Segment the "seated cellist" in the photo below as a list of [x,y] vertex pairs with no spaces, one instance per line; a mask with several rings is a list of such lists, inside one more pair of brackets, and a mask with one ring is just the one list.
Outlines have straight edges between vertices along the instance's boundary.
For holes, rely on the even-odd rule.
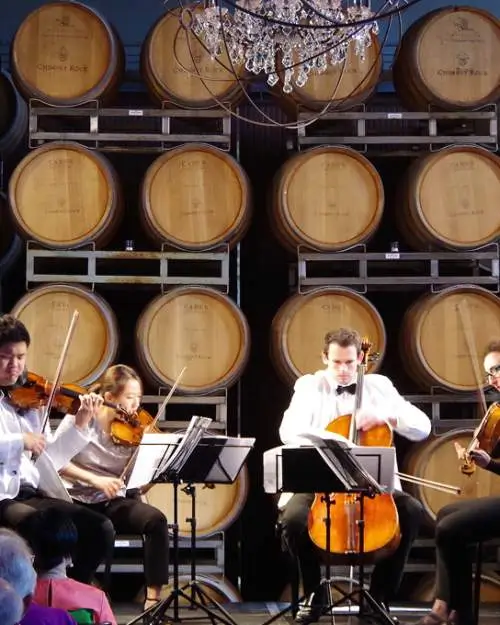
[[[284,414],[279,433],[283,443],[291,443],[300,434],[307,432],[321,434],[332,420],[339,416],[353,413],[357,367],[362,358],[361,339],[357,331],[341,328],[326,334],[321,358],[326,368],[301,377],[296,382],[291,402]],[[320,584],[320,556],[308,536],[308,513],[314,498],[314,494],[282,494],[278,503],[284,548],[299,562],[304,593],[310,597],[310,601],[300,607],[295,621],[304,625],[318,620],[324,600],[322,593],[314,592]],[[363,399],[361,408],[356,417],[356,425],[359,430],[368,430],[385,422],[398,434],[413,441],[423,440],[430,434],[431,425],[428,416],[401,396],[387,377],[376,374],[367,374],[363,381]],[[423,511],[420,502],[401,490],[396,476],[397,491],[394,498],[399,517],[401,540],[399,546],[390,556],[376,564],[371,577],[370,592],[375,599],[388,610],[390,602],[398,591],[411,546],[418,533]]]
[[[442,508],[438,513],[436,529],[436,596],[431,612],[420,619],[419,625],[438,625],[446,622],[458,625],[476,625],[473,613],[471,547],[479,542],[500,536],[500,496],[492,496],[456,501]],[[494,341],[488,346],[483,364],[490,385],[500,392],[500,341]],[[500,460],[495,460],[483,449],[477,448],[470,452],[470,459],[481,469],[500,475]],[[464,459],[464,450],[456,444],[460,460]],[[498,449],[494,449],[493,455],[498,456]]]

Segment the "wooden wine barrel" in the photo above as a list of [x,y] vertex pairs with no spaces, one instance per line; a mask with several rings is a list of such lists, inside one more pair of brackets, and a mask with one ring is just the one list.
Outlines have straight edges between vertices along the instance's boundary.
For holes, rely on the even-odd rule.
[[454,443],[457,442],[466,448],[472,438],[473,430],[453,430],[439,436],[434,436],[412,447],[411,451],[406,456],[404,462],[404,473],[419,477],[452,485],[463,489],[460,495],[450,494],[419,485],[403,482],[404,490],[412,493],[423,503],[427,524],[433,526],[440,509],[446,505],[461,500],[471,500],[479,497],[496,496],[500,495],[500,482],[493,473],[478,469],[470,477],[463,474],[460,469],[461,463],[457,457]]
[[403,103],[410,109],[426,110],[429,105],[447,110],[474,108],[497,101],[500,95],[500,21],[485,10],[464,6],[455,7],[449,6],[426,14],[405,33],[397,50],[393,70],[394,85]]
[[294,82],[292,91],[289,95],[283,94],[281,81],[277,86],[275,93],[293,103],[306,109],[317,111],[326,108],[345,109],[364,102],[371,96],[378,84],[382,70],[382,59],[380,43],[377,36],[372,33],[371,38],[372,43],[366,50],[364,58],[355,53],[355,43],[351,42],[348,48],[345,62],[337,65],[329,65],[323,73],[311,72],[305,85],[299,86]]
[[[434,294],[427,294],[417,300],[405,313],[400,333],[400,348],[402,361],[411,376],[424,387],[438,386],[455,391],[473,391],[478,388],[474,368],[474,360],[481,365],[485,349],[492,338],[500,336],[500,301],[496,295],[480,287],[472,286],[455,286]],[[469,334],[476,353],[470,355],[467,338]],[[464,331],[464,322],[467,329],[467,335]]]
[[7,200],[6,196],[0,191],[0,276],[4,275],[20,255],[23,250],[24,246],[20,238],[15,232],[9,212]]
[[[500,603],[500,577],[493,573],[481,574],[481,590],[480,595],[481,599],[481,603],[492,603],[496,604]],[[429,603],[434,601],[435,597],[435,573],[430,573],[424,575],[416,585],[411,593],[410,599],[413,601]],[[473,574],[473,583],[475,579],[475,574]]]
[[16,152],[17,149],[23,147],[23,141],[27,145],[28,115],[28,108],[26,103],[20,95],[13,82],[11,75],[3,70],[0,70],[0,155],[4,160]]
[[249,356],[250,336],[248,324],[242,312],[229,297],[212,288],[185,286],[176,288],[154,299],[143,311],[136,325],[136,352],[144,374],[154,383],[171,386],[184,366],[188,366],[177,388],[181,392],[189,394],[202,394],[233,385],[243,372]]
[[[242,597],[237,589],[226,577],[214,574],[198,573],[197,571],[196,578],[197,586],[208,596],[210,600],[217,602],[218,604],[233,603],[238,603],[242,602]],[[172,584],[163,585],[160,596],[163,600],[170,596],[174,589]],[[182,588],[191,581],[191,576],[182,573],[179,577],[179,587]],[[189,603],[183,595],[178,596],[180,606],[185,606]],[[144,589],[139,594],[136,599],[139,603],[143,603],[145,596]],[[210,603],[207,599],[207,608],[211,607]],[[199,597],[195,596],[198,601]]]
[[[215,484],[211,485],[195,484],[196,490],[196,537],[205,538],[228,529],[231,525],[240,515],[246,502],[248,493],[248,471],[244,466],[234,484]],[[155,484],[143,497],[144,501],[162,511],[170,522],[173,517],[173,486],[169,484]],[[191,534],[191,527],[187,520],[191,515],[191,498],[181,489],[178,494],[179,516],[179,537],[189,538]]]
[[378,352],[381,356],[376,362],[370,363],[368,371],[372,373],[378,370],[382,362],[386,345],[386,334],[384,324],[380,315],[374,306],[365,298],[353,290],[341,287],[314,290],[307,293],[294,295],[283,304],[274,317],[271,330],[271,357],[278,373],[286,383],[293,384],[298,377],[307,373],[311,373],[323,367],[321,355],[324,338],[327,332],[343,327],[355,328],[362,336],[367,336],[373,344],[373,353]]
[[418,249],[425,250],[440,248],[455,250],[473,249],[497,240],[500,235],[500,212],[496,209],[500,204],[500,158],[486,149],[474,146],[453,146],[420,158],[410,166],[399,188],[396,217],[400,229],[408,243]]
[[233,157],[219,149],[206,144],[187,144],[164,153],[151,164],[143,180],[141,194],[142,220],[147,230],[155,241],[162,243],[166,242],[175,247],[191,250],[201,250],[216,246],[221,243],[236,244],[246,232],[250,221],[251,208],[249,180],[245,172]]
[[217,102],[235,103],[242,97],[242,91],[238,81],[245,74],[243,68],[231,72],[231,64],[226,52],[214,60],[199,39],[189,31],[190,18],[189,12],[197,13],[201,9],[195,5],[166,12],[153,26],[148,34],[141,51],[141,73],[150,94],[155,100],[169,102],[174,105],[194,109],[202,109],[217,106]]
[[381,179],[376,169],[364,156],[352,149],[338,146],[322,146],[298,154],[287,160],[276,176],[274,182],[271,222],[278,240],[291,251],[295,251],[299,244],[321,251],[338,251],[366,241],[374,234],[381,220],[384,206],[384,191]]
[[12,313],[26,325],[31,337],[31,342],[28,359],[28,369],[48,379],[53,380],[70,323],[75,309],[80,313],[71,342],[71,346],[62,373],[62,381],[87,386],[99,378],[114,361],[118,350],[119,332],[116,318],[111,308],[103,298],[85,287],[59,284],[51,284],[34,289],[26,294],[13,306]]
[[24,236],[50,248],[74,248],[93,242],[99,247],[108,242],[114,233],[122,215],[121,192],[116,172],[106,157],[76,143],[54,142],[33,150],[18,164],[9,181],[9,203],[15,223]]
[[94,9],[77,2],[67,0],[44,4],[30,13],[24,20],[15,34],[11,50],[11,64],[13,77],[20,91],[28,98],[35,98],[47,104],[72,106],[95,100],[104,100],[113,94],[122,78],[124,67],[124,55],[123,46],[112,26]]

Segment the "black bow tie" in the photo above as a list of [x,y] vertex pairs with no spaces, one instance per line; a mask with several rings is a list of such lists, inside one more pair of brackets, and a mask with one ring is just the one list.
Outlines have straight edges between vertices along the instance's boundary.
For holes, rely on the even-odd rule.
[[352,384],[345,386],[338,386],[336,390],[336,394],[339,395],[345,392],[354,395],[356,391],[356,383],[352,383]]

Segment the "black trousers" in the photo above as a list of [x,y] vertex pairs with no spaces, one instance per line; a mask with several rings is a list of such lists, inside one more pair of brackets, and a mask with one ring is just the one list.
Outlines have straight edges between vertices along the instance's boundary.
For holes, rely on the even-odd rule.
[[105,515],[113,525],[117,534],[141,534],[144,538],[144,573],[147,586],[159,586],[168,583],[169,553],[169,537],[167,520],[164,514],[156,508],[143,502],[137,498],[127,498],[119,497],[109,501],[95,504],[80,504],[91,512]]
[[6,499],[0,502],[0,525],[14,530],[27,540],[32,548],[36,553],[37,541],[37,513],[48,508],[56,508],[71,518],[78,530],[78,542],[72,569],[70,571],[71,576],[84,583],[90,583],[95,572],[102,560],[109,547],[114,541],[115,532],[113,525],[108,518],[96,512],[77,504],[43,496],[40,492],[33,489],[22,490],[16,499]]
[[[404,569],[412,544],[418,533],[423,513],[422,505],[414,498],[406,493],[396,491],[393,495],[398,512],[401,532],[401,543],[394,553],[377,563],[371,575],[370,592],[377,600],[389,603],[397,593],[402,580]],[[309,538],[307,524],[309,510],[315,495],[307,494],[295,494],[280,514],[280,520],[282,527],[283,547],[296,562],[298,559],[304,592],[307,596],[317,588],[321,580],[319,552]]]
[[474,623],[473,612],[472,585],[472,555],[475,544],[481,541],[500,536],[500,497],[487,497],[474,500],[463,500],[447,505],[438,512],[436,530],[437,564],[436,597],[446,602],[450,608],[459,611],[460,625],[467,625]]

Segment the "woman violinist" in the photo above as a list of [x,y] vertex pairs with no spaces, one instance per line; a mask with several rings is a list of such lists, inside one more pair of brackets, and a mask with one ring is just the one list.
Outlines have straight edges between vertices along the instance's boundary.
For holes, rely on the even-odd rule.
[[75,502],[108,517],[113,524],[117,533],[126,534],[140,534],[144,536],[144,571],[147,590],[144,610],[159,602],[162,585],[168,583],[169,539],[167,520],[163,513],[135,497],[127,497],[121,477],[134,452],[134,447],[116,441],[112,435],[112,426],[117,417],[116,410],[108,405],[115,405],[132,415],[138,411],[143,393],[141,380],[132,368],[119,364],[109,368],[92,390],[103,396],[105,403],[89,426],[90,431],[89,442],[60,473],[70,484],[68,490]]
[[[473,610],[471,547],[482,541],[500,536],[500,496],[480,497],[474,500],[461,500],[443,507],[437,515],[436,536],[436,561],[437,567],[435,600],[430,613],[421,618],[417,625],[437,625],[446,622],[456,625],[475,625]],[[474,445],[465,459],[465,449],[457,449],[461,460],[466,460],[470,469],[471,462],[481,469],[500,475],[500,461],[492,458],[489,452]],[[488,377],[489,384],[500,392],[500,341],[494,341],[488,346],[483,364]],[[493,412],[490,421],[498,419],[494,413],[500,410],[500,406],[493,405],[487,414]],[[495,455],[496,439],[489,445],[491,454]],[[487,424],[494,429],[496,424],[491,422]],[[463,470],[468,473],[466,466]]]

